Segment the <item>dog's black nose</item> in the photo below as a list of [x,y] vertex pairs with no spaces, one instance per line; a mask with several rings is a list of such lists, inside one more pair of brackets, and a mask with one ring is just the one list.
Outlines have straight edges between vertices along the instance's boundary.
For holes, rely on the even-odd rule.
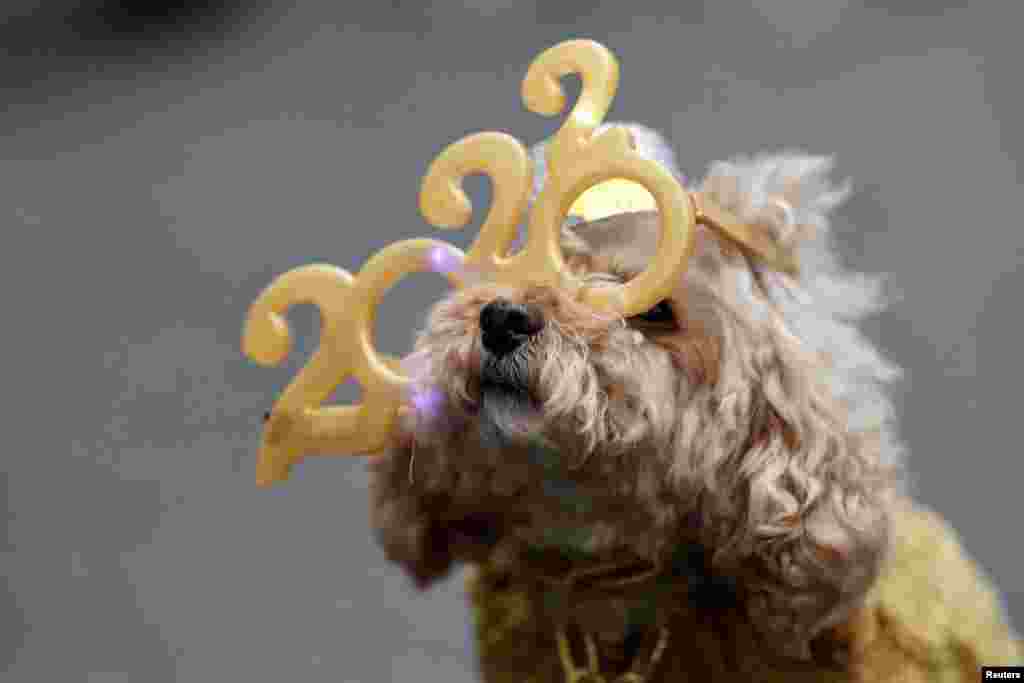
[[541,317],[534,308],[512,303],[502,298],[498,298],[485,305],[480,312],[480,324],[482,332],[482,341],[485,348],[492,353],[502,355],[509,353],[517,348],[531,336],[540,331],[543,325]]

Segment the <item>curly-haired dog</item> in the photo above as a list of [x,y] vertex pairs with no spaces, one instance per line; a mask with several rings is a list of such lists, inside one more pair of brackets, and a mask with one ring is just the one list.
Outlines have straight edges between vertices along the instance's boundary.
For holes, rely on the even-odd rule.
[[[578,659],[642,680],[663,653],[675,610],[704,602],[742,613],[762,650],[798,660],[840,660],[841,648],[819,648],[820,636],[854,614],[878,575],[890,547],[890,510],[902,487],[902,450],[894,435],[884,384],[899,374],[855,328],[856,321],[880,306],[878,282],[840,269],[830,247],[826,216],[846,194],[828,180],[829,160],[796,153],[714,164],[698,190],[801,258],[798,279],[775,272],[721,234],[700,227],[692,263],[670,297],[645,314],[629,319],[594,312],[563,288],[501,289],[482,280],[451,295],[432,310],[410,361],[418,384],[436,399],[403,428],[402,444],[373,462],[373,521],[386,553],[424,587],[446,575],[455,562],[483,563],[493,572],[546,584],[544,616],[554,624],[570,680]],[[562,246],[567,262],[585,288],[622,282],[642,270],[658,246],[657,214],[637,211],[564,228]],[[641,149],[671,165],[666,146],[649,130],[631,127]]]

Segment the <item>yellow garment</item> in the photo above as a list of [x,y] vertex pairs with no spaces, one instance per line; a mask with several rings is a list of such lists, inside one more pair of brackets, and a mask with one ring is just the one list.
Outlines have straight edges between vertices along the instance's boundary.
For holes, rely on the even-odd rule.
[[[672,624],[672,638],[648,683],[730,680],[773,682],[944,683],[979,681],[981,666],[1024,665],[1024,644],[1005,622],[997,592],[966,554],[952,528],[933,512],[908,503],[894,512],[895,547],[889,564],[869,596],[866,609],[841,629],[850,656],[846,671],[815,664],[784,665],[770,659],[770,653],[759,651],[738,613],[713,622],[697,619]],[[542,618],[533,619],[542,606],[526,583],[511,582],[483,566],[469,577],[469,590],[476,617],[477,643],[483,679],[486,683],[567,683],[557,653],[553,626]],[[616,676],[602,673],[608,683]]]

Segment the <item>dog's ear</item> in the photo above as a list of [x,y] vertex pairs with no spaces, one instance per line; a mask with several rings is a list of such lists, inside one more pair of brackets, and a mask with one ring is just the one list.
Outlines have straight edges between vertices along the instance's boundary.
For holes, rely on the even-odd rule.
[[446,577],[458,565],[466,562],[479,563],[485,561],[500,537],[498,520],[493,516],[475,510],[457,515],[455,505],[442,480],[433,480],[416,475],[417,460],[428,464],[440,457],[430,444],[414,447],[411,440],[373,458],[369,463],[370,481],[370,520],[376,536],[388,560],[399,565],[420,590],[427,589]]
[[562,243],[563,251],[567,257],[588,257],[596,264],[612,263],[620,274],[631,275],[641,272],[655,254],[659,239],[659,224],[658,213],[651,211],[617,214],[593,221],[564,226],[562,233]]
[[835,184],[830,177],[834,162],[830,157],[812,156],[796,152],[787,152],[713,163],[698,189],[708,198],[735,215],[776,245],[781,250],[799,258],[801,247],[821,236],[828,228],[827,214],[845,199],[849,192],[849,182]]
[[448,574],[454,562],[452,550],[445,541],[439,513],[440,506],[430,497],[414,491],[410,479],[412,451],[410,446],[403,445],[374,458],[369,464],[371,500],[370,512],[371,524],[387,558],[402,567],[418,588],[425,589]]

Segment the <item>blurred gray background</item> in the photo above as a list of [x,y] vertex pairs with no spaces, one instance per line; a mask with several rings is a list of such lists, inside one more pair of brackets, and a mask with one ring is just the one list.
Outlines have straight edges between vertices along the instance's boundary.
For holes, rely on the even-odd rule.
[[[429,232],[417,211],[418,180],[441,147],[476,129],[504,129],[532,144],[559,125],[522,109],[519,81],[538,52],[568,37],[591,37],[611,47],[622,63],[622,83],[612,118],[638,120],[669,134],[691,178],[717,157],[794,147],[838,157],[838,175],[852,177],[857,191],[835,226],[850,265],[891,274],[892,309],[871,322],[870,333],[908,372],[896,395],[921,499],[944,512],[1003,590],[1018,627],[1024,625],[1021,405],[1022,186],[1021,3],[857,0],[720,0],[663,3],[530,0],[157,2],[3,0],[0,25],[0,213],[3,223],[7,451],[3,459],[7,516],[0,609],[0,679],[14,683],[63,682],[349,681],[367,683],[475,680],[472,645],[459,576],[429,594],[417,595],[377,549],[368,530],[365,462],[343,458],[308,461],[288,483],[266,491],[254,486],[255,447],[261,416],[316,342],[315,311],[297,310],[298,352],[280,369],[261,369],[241,357],[238,340],[246,307],[276,273],[323,259],[351,270],[388,242]],[[394,354],[410,349],[414,319],[445,290],[440,277],[424,275],[408,279],[387,297],[378,324],[379,346]],[[483,180],[469,183],[478,200],[489,191]],[[448,235],[464,247],[470,234]]]

